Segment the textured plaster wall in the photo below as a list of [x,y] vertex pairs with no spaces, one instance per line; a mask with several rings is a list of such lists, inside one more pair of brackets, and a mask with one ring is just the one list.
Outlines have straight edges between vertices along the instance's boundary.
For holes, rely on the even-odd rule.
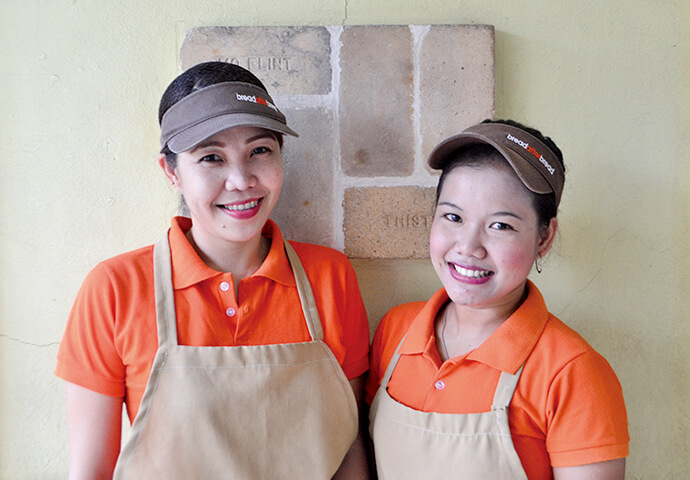
[[[690,227],[690,32],[690,3],[681,1],[573,1],[387,0],[285,0],[277,2],[213,0],[181,1],[5,0],[0,13],[0,387],[0,479],[64,478],[66,473],[66,440],[63,385],[52,376],[55,355],[70,305],[83,276],[100,259],[157,240],[178,203],[154,162],[158,144],[155,114],[160,93],[179,68],[178,52],[185,32],[194,26],[213,25],[493,24],[496,30],[496,115],[533,123],[549,133],[566,153],[568,176],[560,217],[562,234],[542,274],[535,278],[554,313],[582,333],[610,361],[621,379],[628,404],[632,439],[627,478],[687,478],[690,429],[690,293]],[[425,298],[438,287],[432,271],[424,261],[355,261],[370,315],[376,320],[393,302]]]

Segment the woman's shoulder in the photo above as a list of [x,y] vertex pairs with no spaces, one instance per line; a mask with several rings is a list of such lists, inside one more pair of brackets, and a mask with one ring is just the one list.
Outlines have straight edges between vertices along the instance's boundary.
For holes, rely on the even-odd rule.
[[320,277],[328,276],[343,277],[354,276],[354,269],[351,262],[345,254],[335,249],[321,245],[294,241],[288,241],[297,254],[305,270],[309,276],[316,275]]
[[105,260],[100,261],[94,268],[99,268],[112,273],[127,272],[139,272],[144,266],[148,269],[152,269],[153,249],[153,244],[147,246],[138,248],[133,250],[118,254]]
[[433,316],[438,309],[436,307],[438,293],[428,301],[416,301],[404,303],[390,308],[386,314],[381,319],[377,327],[375,336],[379,342],[387,344],[391,342],[397,344],[408,331],[413,322],[420,316],[424,316],[422,320],[426,320],[428,316]]
[[100,288],[105,282],[111,285],[115,288],[120,287],[130,289],[135,288],[143,283],[152,281],[153,275],[153,245],[140,248],[116,255],[105,260],[98,262],[91,270],[86,277],[83,288],[90,286]]
[[550,314],[547,323],[532,352],[528,361],[533,369],[536,365],[540,369],[546,369],[551,370],[553,375],[563,374],[564,372],[573,371],[592,372],[598,370],[612,370],[608,362],[585,338],[572,328],[552,314]]
[[320,261],[338,263],[344,262],[349,263],[348,257],[343,253],[333,248],[322,245],[302,242],[290,240],[289,242],[295,251],[301,258],[304,257],[304,261],[310,260],[313,261]]

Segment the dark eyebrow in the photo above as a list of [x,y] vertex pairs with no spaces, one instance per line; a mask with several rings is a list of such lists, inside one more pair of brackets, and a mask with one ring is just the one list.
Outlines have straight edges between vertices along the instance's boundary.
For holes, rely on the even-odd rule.
[[204,141],[198,144],[188,152],[193,154],[196,150],[211,147],[218,147],[222,148],[225,144],[222,142],[215,140],[207,140],[209,141]]
[[264,138],[269,138],[274,140],[277,141],[277,138],[273,132],[269,131],[265,131],[247,139],[246,143],[250,143],[257,140]]
[[523,218],[515,213],[508,211],[501,211],[493,213],[493,216],[506,216],[513,217],[519,220],[523,221]]
[[444,202],[440,202],[439,201],[438,206],[447,206],[462,211],[462,208],[451,202],[445,201]]
[[[493,213],[492,216],[507,216],[515,218],[521,221],[525,221],[522,217],[515,213],[510,211],[499,211]],[[459,211],[463,211],[463,209],[457,205],[451,202],[446,201],[444,202],[440,202],[437,206],[445,206],[450,207]]]
[[[223,148],[225,145],[225,143],[217,140],[209,140],[201,142],[188,152],[193,153],[198,149],[206,148],[211,147],[216,147]],[[278,141],[274,133],[269,131],[258,133],[258,134],[247,139],[245,143],[250,143],[263,138],[269,138]]]

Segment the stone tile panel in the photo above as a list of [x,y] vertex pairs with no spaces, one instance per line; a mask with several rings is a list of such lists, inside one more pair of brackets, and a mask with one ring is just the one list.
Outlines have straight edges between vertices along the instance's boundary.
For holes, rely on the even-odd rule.
[[187,34],[181,49],[180,56],[183,70],[201,62],[212,61],[222,61],[237,64],[246,68],[256,74],[266,86],[271,94],[281,94],[324,95],[330,93],[332,73],[331,62],[331,35],[325,27],[300,26],[302,27],[201,27],[190,30]]
[[413,98],[413,41],[412,34],[407,26],[358,26],[345,27],[341,35],[339,107],[341,162],[344,173],[352,177],[409,176],[414,168]]
[[277,222],[284,236],[288,239],[331,246],[335,244],[335,228],[333,220],[337,203],[333,191],[335,145],[334,130],[334,116],[331,110],[319,108],[297,110],[283,109],[289,125],[301,136],[297,138],[287,137],[283,148],[284,176],[283,188],[278,202],[271,217]]
[[411,186],[401,187],[357,187],[345,189],[344,198],[344,219],[345,253],[352,258],[428,258],[428,245],[429,231],[433,217],[433,209],[435,194],[435,188]]
[[494,95],[495,91],[494,68],[494,30],[492,26],[476,26],[436,25],[431,27],[423,39],[420,57],[420,114],[422,153],[425,160],[435,145],[444,139],[461,131],[466,128],[487,118],[493,118],[495,110]]

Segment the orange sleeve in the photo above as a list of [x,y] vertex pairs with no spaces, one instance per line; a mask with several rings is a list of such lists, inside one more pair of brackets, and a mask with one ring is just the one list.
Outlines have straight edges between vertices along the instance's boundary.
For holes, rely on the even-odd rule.
[[348,260],[345,269],[345,290],[342,296],[347,299],[346,303],[343,307],[344,314],[341,320],[343,327],[343,346],[345,350],[341,365],[346,376],[350,379],[356,378],[367,372],[369,366],[368,362],[369,346],[369,330],[367,313],[362,299],[354,270]]
[[95,392],[111,396],[124,396],[125,390],[124,382],[125,368],[114,343],[115,329],[115,294],[106,267],[100,263],[87,276],[78,293],[70,313],[58,353],[58,359],[55,374],[66,381],[79,385]]
[[546,446],[553,467],[563,467],[588,464],[627,456],[629,438],[627,424],[627,415],[621,386],[613,370],[605,359],[594,350],[590,350],[575,358],[564,367],[553,380],[547,399],[547,427]]
[[324,330],[324,340],[335,356],[348,379],[352,380],[367,372],[369,365],[369,328],[366,310],[362,299],[354,269],[348,258],[342,253],[327,247],[290,241],[303,264],[311,285]]

